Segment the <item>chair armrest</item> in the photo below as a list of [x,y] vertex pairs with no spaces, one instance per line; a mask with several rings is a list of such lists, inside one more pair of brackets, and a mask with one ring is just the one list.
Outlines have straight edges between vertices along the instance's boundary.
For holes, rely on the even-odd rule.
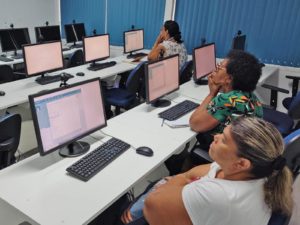
[[273,110],[276,110],[276,108],[274,108],[274,107],[270,105],[262,104],[262,107],[265,108]]
[[296,96],[296,95],[298,91],[298,87],[300,78],[299,76],[295,76],[287,75],[286,78],[288,79],[292,79],[292,97]]
[[209,155],[208,152],[200,148],[194,148],[192,151],[194,152],[192,153],[198,157],[203,158],[208,161],[210,162],[214,162],[213,161]]
[[281,88],[271,85],[267,84],[263,84],[262,87],[272,90],[279,92],[286,93],[284,94],[289,94],[289,91],[285,89]]
[[276,109],[277,107],[278,92],[280,92],[288,94],[289,92],[288,90],[274,86],[273,85],[263,84],[262,87],[266,88],[271,90],[270,105]]
[[0,151],[8,151],[13,147],[15,139],[13,136],[12,138],[10,138],[0,143]]
[[300,77],[299,76],[295,76],[287,75],[286,76],[287,79],[300,80]]

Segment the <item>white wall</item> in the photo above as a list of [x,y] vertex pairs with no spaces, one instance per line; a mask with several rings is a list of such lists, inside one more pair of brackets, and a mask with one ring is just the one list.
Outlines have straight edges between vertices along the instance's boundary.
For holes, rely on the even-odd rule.
[[0,29],[9,28],[9,24],[13,23],[15,28],[19,28],[28,27],[29,29],[31,41],[34,44],[36,39],[35,40],[34,26],[40,26],[45,25],[45,22],[48,21],[50,25],[58,25],[60,16],[59,15],[59,0],[0,0]]

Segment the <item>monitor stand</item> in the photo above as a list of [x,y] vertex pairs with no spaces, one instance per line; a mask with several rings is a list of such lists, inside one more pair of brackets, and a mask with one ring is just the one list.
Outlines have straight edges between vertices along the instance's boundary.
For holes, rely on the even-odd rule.
[[164,99],[159,99],[157,100],[152,103],[151,102],[151,106],[161,108],[169,106],[171,103],[171,101]]
[[59,150],[59,154],[64,157],[76,157],[85,153],[90,149],[90,145],[88,143],[80,141],[76,141],[78,142],[74,142]]
[[203,79],[205,78],[201,78],[197,80],[195,80],[195,83],[198,85],[208,85],[208,79],[207,78]]
[[73,46],[72,44],[71,48],[82,48],[84,46],[81,44],[76,44],[76,42],[73,42]]
[[23,54],[21,53],[19,53],[18,55],[17,50],[15,50],[13,55],[12,56],[13,59],[22,59],[23,58]]
[[147,55],[146,53],[140,52],[133,54],[131,51],[128,56],[127,54],[127,57],[128,59],[140,57],[143,57]]

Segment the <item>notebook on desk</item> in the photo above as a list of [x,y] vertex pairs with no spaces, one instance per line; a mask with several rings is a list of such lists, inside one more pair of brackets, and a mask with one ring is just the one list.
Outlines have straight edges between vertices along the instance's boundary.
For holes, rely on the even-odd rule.
[[166,120],[163,122],[167,125],[172,128],[176,128],[189,127],[190,125],[189,126],[189,121],[191,114],[190,112],[189,114],[187,114],[183,116],[176,120],[170,121]]

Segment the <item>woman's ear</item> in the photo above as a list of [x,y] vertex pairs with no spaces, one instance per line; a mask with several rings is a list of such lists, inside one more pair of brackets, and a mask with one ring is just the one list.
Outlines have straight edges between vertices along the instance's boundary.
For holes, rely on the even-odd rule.
[[252,166],[251,161],[245,158],[239,158],[237,162],[236,162],[234,166],[236,167],[234,168],[240,171],[245,171],[250,170],[251,166]]

